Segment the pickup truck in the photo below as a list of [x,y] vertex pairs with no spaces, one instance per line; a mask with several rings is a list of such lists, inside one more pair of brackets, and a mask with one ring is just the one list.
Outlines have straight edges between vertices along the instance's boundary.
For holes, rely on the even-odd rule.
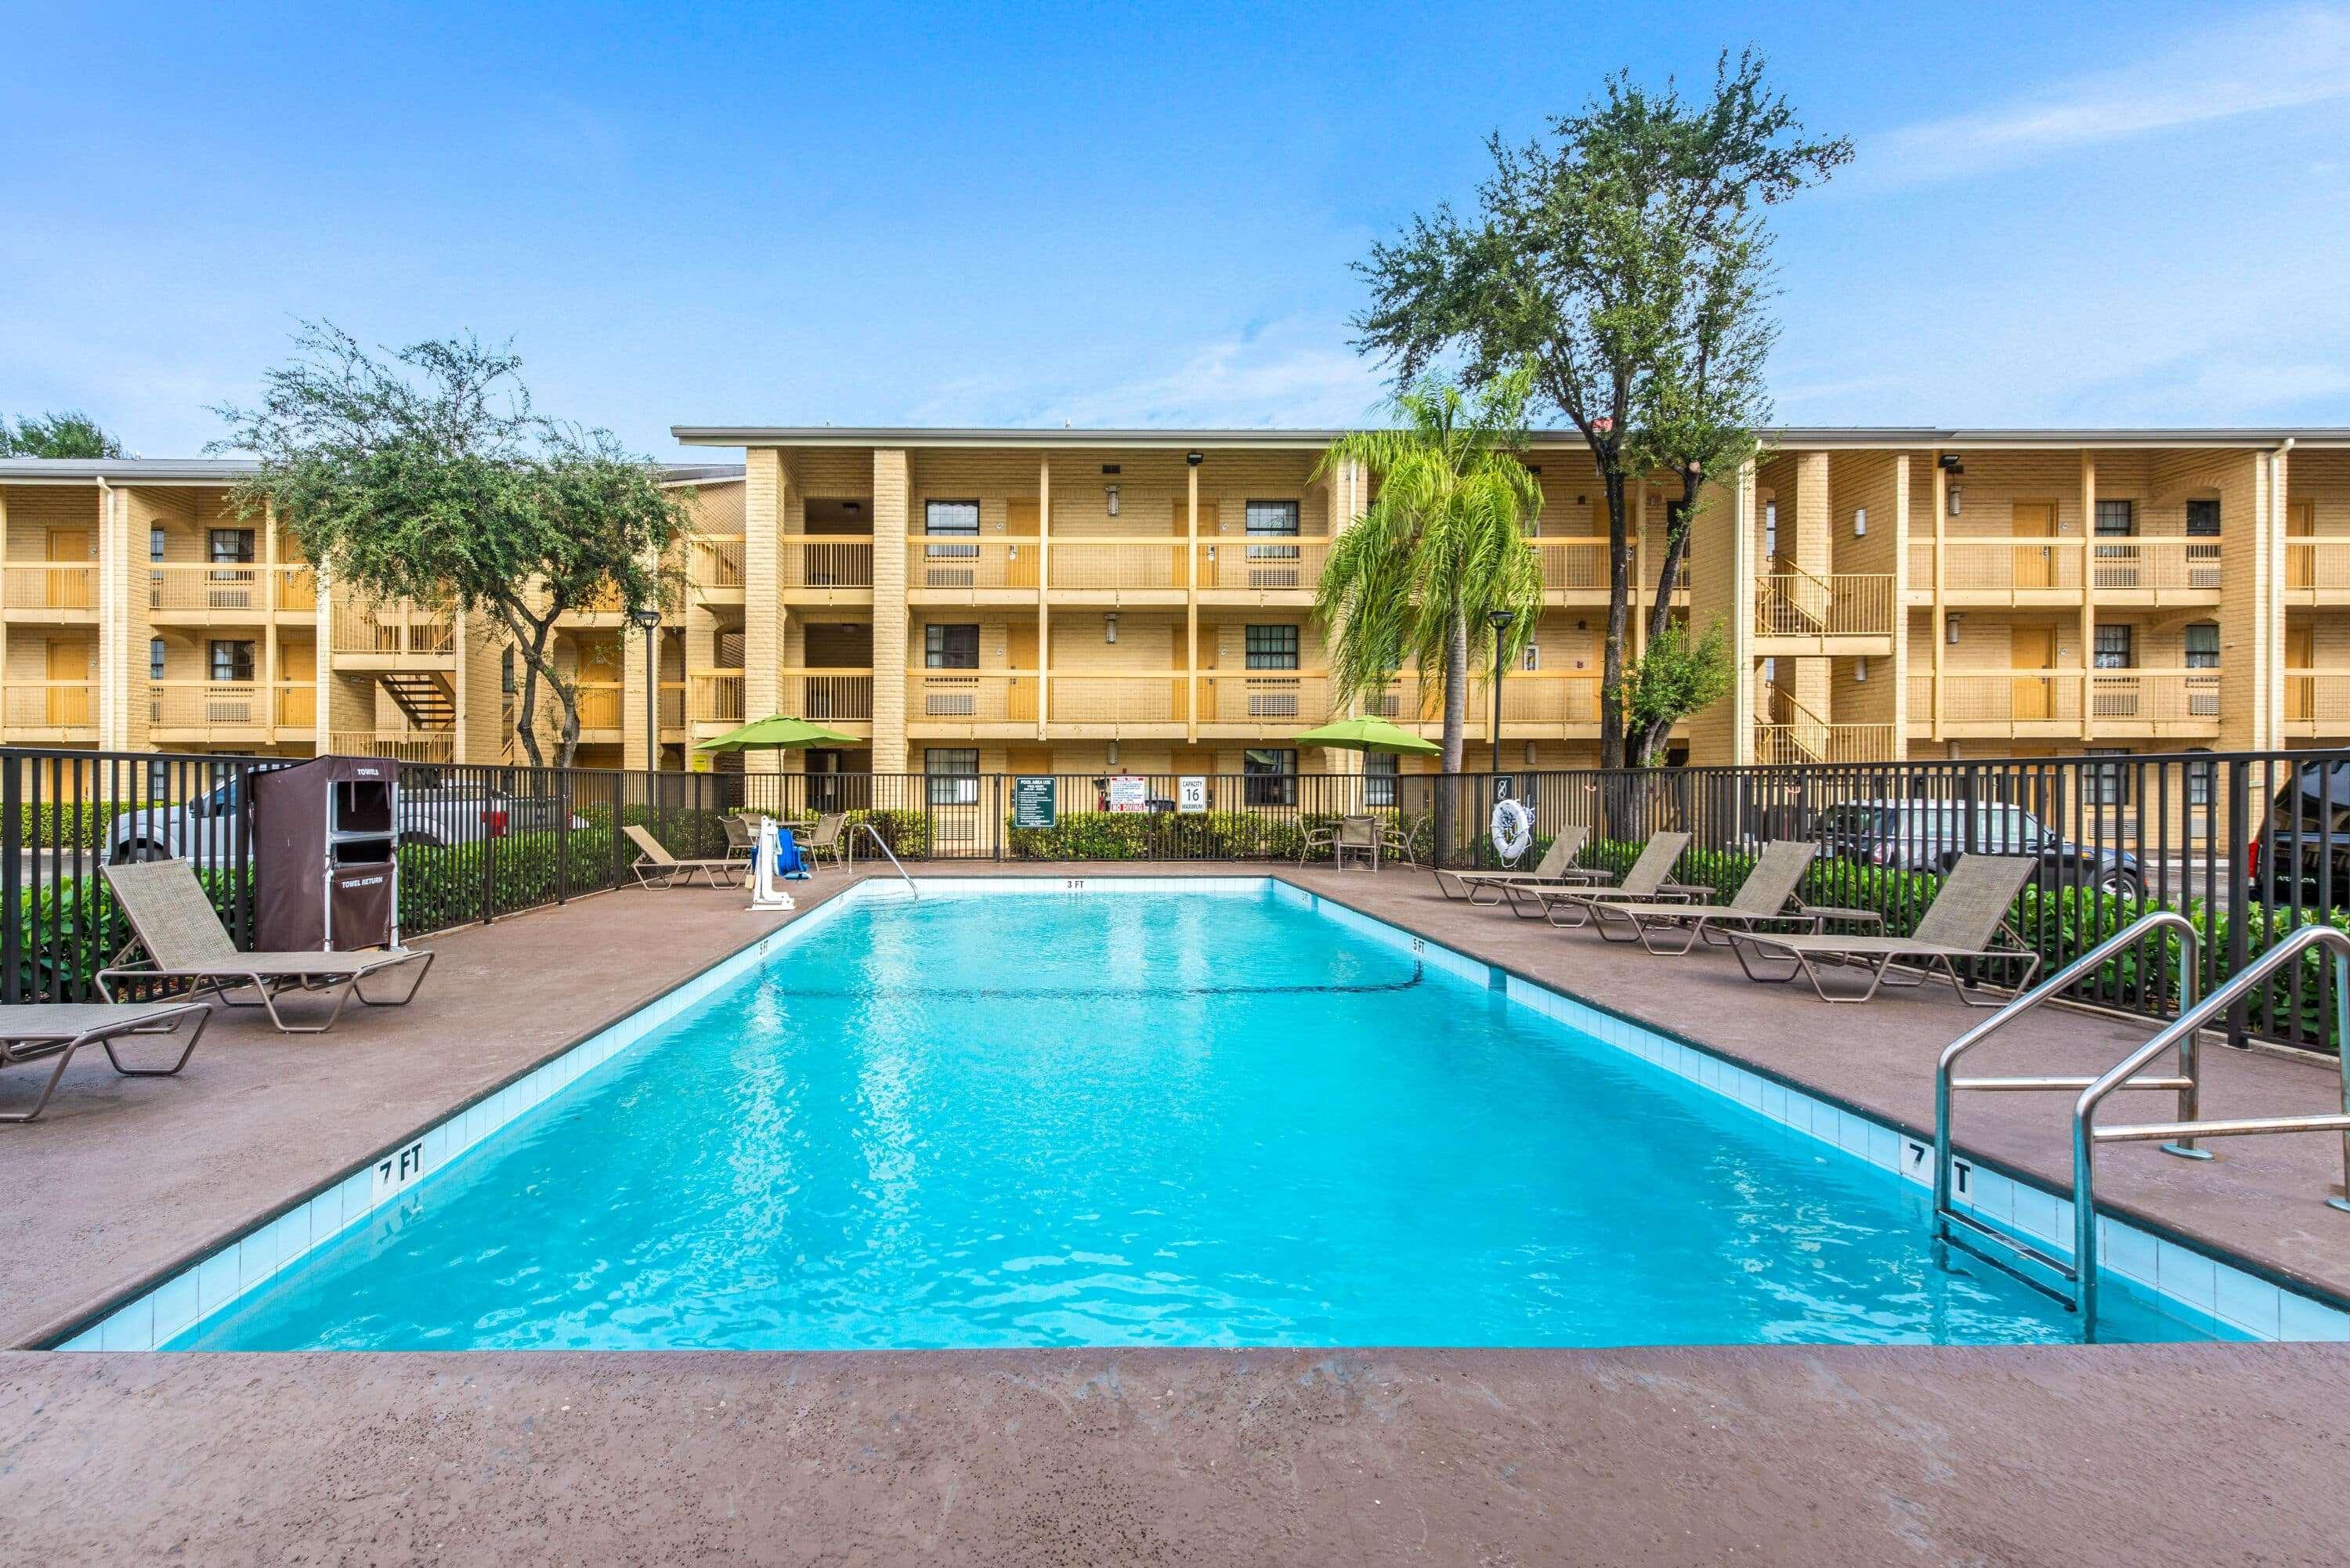
[[[445,846],[519,833],[554,830],[561,815],[560,802],[545,797],[519,796],[478,784],[445,783],[423,787],[402,788],[399,796],[399,842],[403,846]],[[229,862],[235,844],[234,818],[241,803],[233,779],[203,795],[178,805],[160,805],[122,812],[109,826],[105,844],[109,860],[114,864],[181,858],[201,865]],[[576,831],[589,825],[574,814],[570,825]]]

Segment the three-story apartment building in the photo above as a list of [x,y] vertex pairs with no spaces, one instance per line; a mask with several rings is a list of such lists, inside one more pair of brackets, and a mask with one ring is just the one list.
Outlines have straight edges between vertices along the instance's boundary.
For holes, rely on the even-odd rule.
[[[1297,734],[1362,705],[1435,736],[1435,701],[1409,674],[1364,705],[1336,694],[1312,605],[1331,543],[1369,501],[1369,476],[1324,460],[1337,432],[694,428],[681,441],[742,450],[743,464],[671,470],[694,491],[697,531],[682,554],[687,592],[647,648],[615,604],[566,618],[557,658],[579,683],[583,763],[643,767],[652,703],[661,767],[703,766],[690,743],[772,711],[816,719],[852,738],[837,750],[723,760],[717,765],[959,775],[999,771],[1276,773],[1394,769],[1394,760],[1298,749]],[[1726,632],[1741,675],[1731,697],[1686,722],[1672,753],[1692,763],[1844,761],[2350,744],[2350,431],[1781,430],[1763,459],[1710,490],[1669,613]],[[272,521],[233,514],[234,462],[0,462],[0,711],[8,742],[276,752],[373,751],[426,759],[498,761],[515,756],[512,657],[492,628],[402,607],[362,607],[322,584]],[[1538,636],[1503,685],[1501,762],[1514,770],[1596,762],[1608,561],[1604,493],[1586,452],[1572,432],[1537,435],[1523,455],[1544,493],[1532,540],[1545,589]],[[1667,487],[1635,485],[1635,640],[1658,588]],[[1468,715],[1472,769],[1493,756],[1483,671]]]

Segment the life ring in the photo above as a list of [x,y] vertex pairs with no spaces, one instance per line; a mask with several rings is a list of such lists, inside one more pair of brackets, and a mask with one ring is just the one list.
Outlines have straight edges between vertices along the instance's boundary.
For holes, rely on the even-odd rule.
[[1513,798],[1503,798],[1495,803],[1491,818],[1491,834],[1494,847],[1506,862],[1513,864],[1531,847],[1533,823],[1531,813],[1521,802]]

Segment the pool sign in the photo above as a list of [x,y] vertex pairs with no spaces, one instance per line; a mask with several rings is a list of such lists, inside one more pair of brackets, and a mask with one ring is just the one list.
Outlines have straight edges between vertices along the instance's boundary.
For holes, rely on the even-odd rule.
[[1205,813],[1208,809],[1208,794],[1207,780],[1204,775],[1185,775],[1178,778],[1178,812],[1188,814]]
[[1051,776],[1015,776],[1013,788],[1013,827],[1030,829],[1052,829],[1056,822],[1056,796],[1055,779]]
[[1148,780],[1137,775],[1114,775],[1104,780],[1108,810],[1114,813],[1144,813],[1149,809]]
[[419,1138],[379,1160],[372,1170],[370,1204],[379,1204],[410,1186],[425,1172],[424,1139]]

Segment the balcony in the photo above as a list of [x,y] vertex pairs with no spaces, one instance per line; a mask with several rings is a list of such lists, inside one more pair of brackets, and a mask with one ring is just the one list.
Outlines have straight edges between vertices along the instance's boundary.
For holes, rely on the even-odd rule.
[[1757,656],[1891,656],[1895,623],[1894,579],[1891,574],[1835,574],[1821,576],[1799,570],[1760,575],[1756,581],[1754,632]]
[[158,741],[201,742],[245,742],[269,739],[274,727],[273,696],[261,682],[177,680],[150,682],[150,737]]
[[1206,601],[1235,605],[1308,603],[1316,592],[1331,544],[1327,538],[1263,536],[1257,538],[1221,536],[1199,544],[1195,579],[1200,598]]
[[[2208,739],[2218,736],[2220,718],[2220,675],[2213,670],[2070,670],[1946,672],[1940,683],[1939,732],[1947,737],[2079,739],[2122,738]],[[1931,675],[1911,676],[1908,725],[1913,735],[1932,734],[1936,726],[1935,683]]]
[[315,731],[317,711],[317,686],[315,681],[281,681],[276,685],[275,723],[279,729]]
[[689,670],[686,684],[686,711],[689,721],[697,727],[738,727],[745,722],[743,672],[739,670]]
[[453,668],[456,649],[452,618],[410,606],[365,607],[337,604],[332,610],[329,630],[330,649],[338,664],[347,669]]
[[[871,604],[874,576],[873,543],[868,536],[785,536],[778,540],[778,573],[781,596],[785,602],[798,604]],[[909,576],[910,588],[919,580]]]
[[253,624],[281,614],[306,619],[315,617],[317,603],[316,569],[307,563],[270,566],[248,564],[161,563],[148,566],[150,618],[156,622],[181,624]]
[[454,762],[454,732],[451,731],[338,731],[329,732],[328,749],[332,754],[383,757],[404,763],[447,763]]
[[63,743],[95,742],[98,737],[98,684],[96,680],[10,680],[5,691],[5,723],[7,741],[21,743]]
[[1188,724],[1190,681],[1184,674],[1055,674],[1051,675],[1048,719],[1055,733],[1112,735],[1178,732]]
[[2290,668],[2284,671],[2284,728],[2286,735],[2294,739],[2335,738],[2350,735],[2350,671]]
[[683,680],[663,680],[659,687],[659,723],[663,740],[680,740],[683,738],[686,721],[688,683]]
[[2282,599],[2290,606],[2350,606],[2350,537],[2303,536],[2286,537]]
[[1237,738],[1260,738],[1268,732],[1289,733],[1320,724],[1334,716],[1330,705],[1330,686],[1326,675],[1319,672],[1255,672],[1245,674],[1204,671],[1200,678],[1200,722],[1203,732],[1229,733]]
[[744,535],[693,535],[688,542],[687,576],[698,596],[706,602],[742,604],[745,587],[744,553]]
[[1890,723],[1835,723],[1809,720],[1785,723],[1756,723],[1752,730],[1754,764],[1761,766],[1791,766],[1850,764],[1887,761],[1893,756],[1895,726]]
[[[1512,671],[1503,682],[1503,739],[1593,739],[1598,735],[1599,676],[1586,672]],[[1386,692],[1364,708],[1371,715],[1386,718],[1432,740],[1440,736],[1442,722],[1441,688],[1433,682],[1424,685],[1413,675],[1403,675],[1390,684]],[[1463,735],[1491,742],[1491,690],[1473,684],[1467,701]]]
[[928,535],[908,541],[907,594],[910,602],[1033,602],[1038,587],[1043,548],[1040,539],[1025,536],[985,535],[944,539]]
[[91,624],[97,617],[97,566],[93,563],[9,562],[0,568],[0,597],[11,620]]
[[[2040,537],[2002,535],[1947,536],[1943,542],[1942,596],[1945,602],[1962,605],[2059,606],[2081,603],[2085,579],[2099,603],[2153,607],[2212,605],[2218,603],[2222,568],[2220,541],[2208,537],[2121,535]],[[1930,601],[1934,586],[1932,538],[1911,539],[1909,587],[1913,600]]]
[[574,687],[579,726],[579,738],[584,744],[618,744],[622,739],[624,689],[621,682],[599,681],[579,681]]
[[1055,538],[1051,540],[1048,591],[1055,601],[1107,603],[1116,605],[1183,604],[1189,592],[1186,563],[1190,542],[1181,538],[1087,537]]
[[1039,678],[1035,672],[973,671],[921,671],[907,676],[907,726],[909,734],[926,737],[976,737],[992,734],[1033,736],[1039,715]]
[[779,711],[828,725],[870,726],[873,700],[873,676],[869,670],[834,669],[806,669],[777,671]]

